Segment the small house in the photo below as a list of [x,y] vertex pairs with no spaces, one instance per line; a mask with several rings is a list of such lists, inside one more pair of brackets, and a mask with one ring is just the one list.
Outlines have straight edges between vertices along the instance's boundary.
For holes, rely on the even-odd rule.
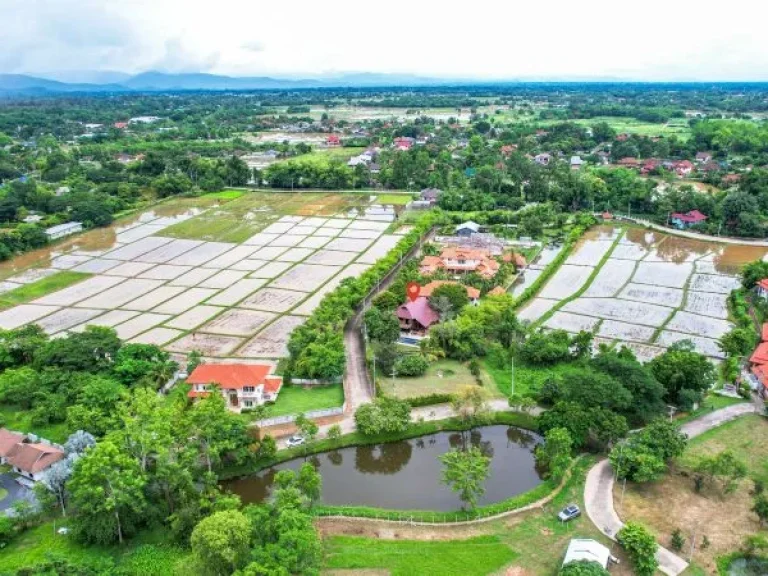
[[428,202],[432,205],[436,204],[442,192],[440,189],[434,188],[427,188],[420,191],[420,200]]
[[44,472],[53,464],[67,457],[64,451],[52,445],[41,443],[34,443],[22,442],[17,444],[11,453],[6,459],[6,464],[10,466],[14,472],[24,477],[36,482],[40,480]]
[[702,223],[706,221],[708,217],[697,210],[693,210],[686,213],[672,213],[670,217],[671,224],[678,229],[683,230]]
[[416,300],[405,303],[398,307],[396,313],[400,326],[401,330],[410,332],[425,333],[431,326],[439,321],[439,314],[429,306],[428,298],[419,296]]
[[227,408],[234,413],[257,406],[269,401],[274,402],[277,398],[282,386],[282,377],[272,374],[273,366],[264,364],[201,364],[185,379],[192,387],[187,396],[193,399],[204,397],[218,389],[226,401]]
[[564,566],[572,562],[579,562],[581,561],[594,562],[600,565],[603,569],[607,569],[609,561],[612,559],[610,549],[593,539],[572,539],[569,543],[564,560],[562,565]]
[[339,136],[335,134],[331,134],[327,137],[326,141],[326,145],[329,147],[337,147],[341,146],[341,140]]
[[534,162],[540,165],[545,166],[549,165],[552,159],[551,155],[547,153],[542,153],[534,156]]
[[580,157],[581,156],[575,155],[577,156],[572,156],[570,159],[570,168],[573,170],[580,170],[584,162]]
[[[768,299],[768,278],[764,278],[757,282],[756,287],[757,296],[764,299]],[[767,340],[764,337],[763,340]]]
[[51,227],[46,229],[45,232],[49,239],[50,240],[54,240],[80,232],[83,230],[83,225],[79,222],[70,222]]
[[128,122],[115,122],[113,127],[119,130],[120,130],[124,129],[128,127]]
[[467,221],[457,226],[455,231],[457,236],[462,237],[468,237],[473,235],[479,232],[480,228],[479,224],[472,221]]

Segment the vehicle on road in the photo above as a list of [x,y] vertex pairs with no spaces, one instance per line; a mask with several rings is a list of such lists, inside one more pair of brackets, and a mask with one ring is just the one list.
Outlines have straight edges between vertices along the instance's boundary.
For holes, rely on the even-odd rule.
[[558,519],[562,522],[567,522],[580,516],[581,512],[580,508],[575,504],[570,504],[560,511],[558,515]]
[[299,446],[305,443],[305,438],[299,435],[295,435],[290,437],[287,441],[287,446],[290,447],[294,447]]

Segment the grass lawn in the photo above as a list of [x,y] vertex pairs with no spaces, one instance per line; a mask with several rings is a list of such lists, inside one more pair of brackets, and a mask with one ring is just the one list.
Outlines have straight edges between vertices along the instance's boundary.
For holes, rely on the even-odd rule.
[[62,271],[32,283],[24,285],[20,287],[0,295],[0,310],[6,309],[41,297],[79,282],[91,276],[91,274],[71,271]]
[[[188,551],[168,543],[168,534],[160,530],[146,531],[124,545],[104,547],[83,545],[75,541],[71,535],[60,535],[55,532],[53,522],[47,522],[23,533],[4,548],[0,558],[0,573],[5,573],[46,560],[51,555],[63,557],[75,562],[98,562],[111,557],[119,567],[126,569],[126,573],[144,576],[180,575],[194,573],[189,571],[191,561]],[[56,526],[61,527],[65,522],[59,521]]]
[[65,423],[58,423],[42,425],[32,425],[32,413],[13,405],[0,404],[0,419],[6,428],[26,433],[31,433],[57,443],[61,443],[65,442],[68,436],[68,431]]
[[690,129],[685,119],[671,119],[666,123],[656,123],[641,121],[633,118],[621,117],[594,117],[596,118],[574,120],[574,122],[583,126],[591,126],[601,122],[607,122],[615,130],[620,133],[626,133],[637,134],[649,137],[674,135],[683,140],[687,139],[690,134]]
[[242,196],[245,192],[241,190],[222,190],[222,191],[206,193],[201,197],[208,199],[215,199],[225,201],[229,201],[234,200]]
[[572,476],[560,494],[540,509],[494,521],[466,527],[428,527],[351,522],[347,524],[336,521],[320,525],[325,537],[325,569],[358,569],[360,574],[384,574],[416,576],[436,574],[504,574],[504,569],[513,566],[522,568],[529,574],[542,575],[557,574],[570,538],[594,538],[612,548],[612,553],[621,559],[621,563],[610,567],[612,576],[628,576],[633,574],[632,568],[617,545],[612,545],[584,515],[567,524],[557,521],[557,512],[570,503],[576,503],[583,507],[583,489],[586,472],[596,460],[586,456],[577,465]]
[[266,417],[271,417],[292,414],[297,414],[309,411],[342,406],[344,402],[343,384],[337,384],[328,386],[318,386],[306,388],[291,385],[283,387],[275,404],[267,408]]
[[313,164],[321,166],[326,166],[332,161],[340,161],[345,163],[353,156],[358,155],[364,151],[365,147],[340,147],[336,148],[326,148],[314,150],[306,154],[280,160],[280,162],[291,163],[304,163]]
[[411,201],[414,195],[410,194],[397,194],[389,193],[387,194],[383,194],[377,195],[376,202],[380,204],[391,205],[404,205]]
[[378,540],[358,537],[340,536],[334,537],[325,542],[325,567],[331,569],[368,569],[385,568],[390,576],[408,576],[440,574],[446,576],[482,576],[494,572],[513,560],[516,554],[496,535],[487,535],[464,540],[458,545],[452,541],[437,541],[433,542]]
[[[391,375],[377,374],[377,379],[381,387],[387,394],[391,394],[399,398],[411,398],[438,393],[455,393],[463,387],[475,384],[475,379],[466,365],[454,360],[443,359],[432,363],[424,376],[411,378],[401,377],[396,377],[393,382]],[[487,373],[480,376],[486,384],[492,384],[486,388],[495,396],[499,395]]]
[[713,394],[709,394],[698,409],[690,413],[682,413],[674,418],[678,424],[683,424],[710,412],[735,404],[742,403],[746,400],[739,398],[734,398]]
[[0,502],[4,500],[8,495],[8,493],[7,489],[0,487]]
[[[567,363],[562,363],[552,366],[532,366],[516,361],[514,367],[514,393],[523,396],[530,395],[541,387],[545,381],[551,378],[564,377],[577,368],[575,364]],[[501,367],[484,360],[483,365],[485,370],[493,379],[498,390],[505,396],[509,396],[512,392],[512,368],[510,364]]]

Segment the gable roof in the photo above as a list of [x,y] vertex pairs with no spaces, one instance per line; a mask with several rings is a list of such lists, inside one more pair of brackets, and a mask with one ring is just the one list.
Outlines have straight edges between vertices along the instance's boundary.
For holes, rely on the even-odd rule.
[[426,328],[437,322],[440,319],[438,313],[430,307],[427,298],[421,296],[414,301],[410,301],[400,306],[396,312],[399,319],[414,320]]
[[187,382],[191,384],[218,384],[221,388],[232,389],[240,389],[246,386],[255,386],[264,385],[265,391],[272,392],[279,390],[282,384],[282,378],[271,375],[272,366],[263,364],[201,364],[187,377]]
[[757,346],[753,353],[750,357],[750,362],[754,364],[764,364],[768,363],[768,342],[763,342]]
[[56,462],[64,458],[65,454],[62,450],[46,444],[36,443],[23,443],[17,445],[17,449],[7,459],[8,464],[25,472],[34,474],[44,470]]
[[17,445],[26,441],[26,436],[13,432],[4,428],[0,428],[0,457],[7,457],[17,449]]
[[752,367],[751,372],[756,378],[763,388],[768,389],[768,365],[764,364],[760,364]]
[[456,226],[456,231],[462,230],[463,229],[467,229],[471,230],[475,232],[479,231],[480,227],[479,224],[476,223],[472,221],[467,221]]
[[761,340],[765,342],[766,341],[768,341],[768,322],[764,323],[763,322],[761,333]]
[[704,222],[707,218],[707,216],[697,210],[692,210],[686,213],[673,213],[671,216],[672,219],[677,219],[683,222],[692,223]]
[[765,290],[768,290],[768,278],[763,278],[756,283],[757,286]]

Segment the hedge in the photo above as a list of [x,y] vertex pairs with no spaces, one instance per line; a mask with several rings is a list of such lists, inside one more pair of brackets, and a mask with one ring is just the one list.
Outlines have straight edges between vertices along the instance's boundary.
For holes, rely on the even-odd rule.
[[452,402],[454,395],[447,393],[433,393],[430,394],[406,399],[412,408],[448,403]]

